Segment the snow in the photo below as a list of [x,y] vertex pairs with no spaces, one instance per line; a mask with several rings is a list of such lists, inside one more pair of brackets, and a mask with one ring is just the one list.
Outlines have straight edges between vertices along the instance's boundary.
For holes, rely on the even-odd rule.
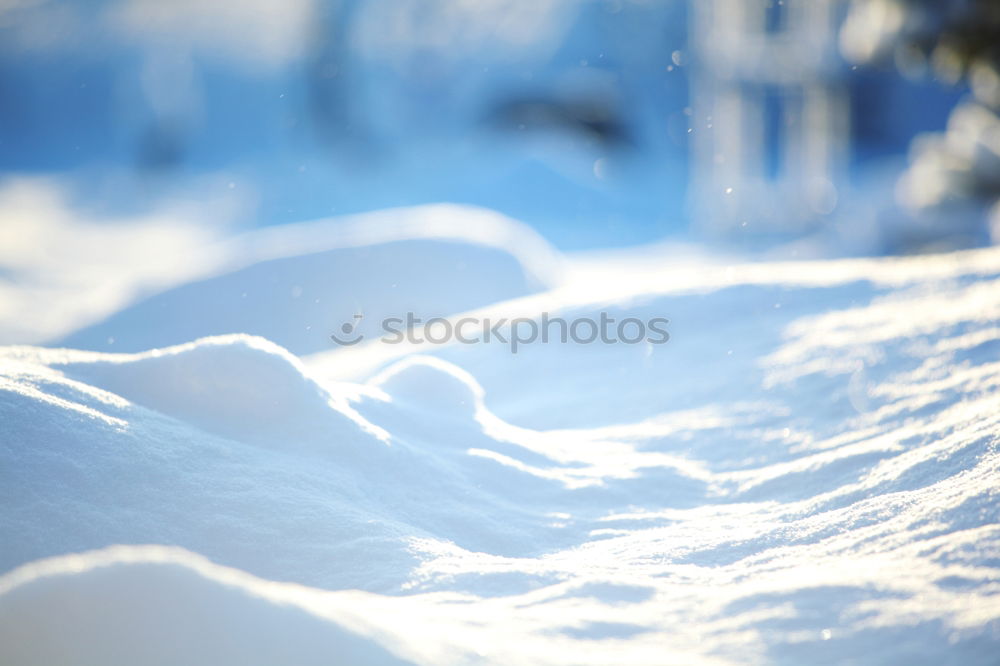
[[143,216],[118,219],[93,219],[70,206],[68,194],[58,183],[39,178],[19,178],[0,181],[0,343],[35,343],[49,340],[123,307],[135,294],[190,279],[213,266],[217,260],[211,250],[221,231],[203,222],[202,216],[183,211],[164,209]]
[[198,337],[228,333],[249,333],[264,336],[296,353],[309,353],[330,348],[329,335],[358,313],[364,317],[355,332],[370,336],[381,335],[380,320],[407,311],[426,319],[534,292],[557,281],[559,268],[548,246],[528,228],[496,213],[467,206],[430,205],[411,209],[362,215],[346,220],[336,220],[255,231],[234,240],[220,254],[224,257],[211,275],[151,296],[58,341],[74,348],[133,352],[187,342]]
[[[4,663],[48,665],[167,664],[327,664],[333,654],[344,663],[391,665],[409,663],[357,630],[366,624],[350,610],[350,595],[335,596],[260,580],[236,570],[223,568],[180,549],[150,546],[122,547],[40,562],[19,571],[3,588],[5,602],[0,612],[0,650]],[[54,625],[70,629],[55,635],[49,633]]]
[[213,338],[139,354],[123,355],[69,353],[50,363],[68,376],[178,419],[207,432],[237,440],[265,444],[301,445],[313,441],[349,441],[358,437],[357,431],[364,430],[382,436],[381,431],[363,422],[345,405],[338,405],[330,394],[306,376],[301,363],[284,349],[266,340],[243,335]]
[[[7,664],[318,663],[334,656],[348,663],[489,664],[995,663],[1000,649],[1000,322],[1000,253],[995,249],[903,258],[742,262],[718,256],[691,262],[663,248],[561,257],[516,223],[473,209],[445,207],[383,212],[363,220],[277,228],[228,241],[214,272],[177,284],[64,339],[70,347],[0,347],[0,662]],[[325,337],[354,315],[357,300],[373,333],[380,317],[413,308],[449,318],[666,317],[671,337],[665,344],[525,343],[515,355],[504,343],[388,345],[372,336],[348,348],[300,334],[309,325]],[[294,284],[330,305],[295,310],[286,294]],[[252,300],[246,307],[224,307],[242,287]]]

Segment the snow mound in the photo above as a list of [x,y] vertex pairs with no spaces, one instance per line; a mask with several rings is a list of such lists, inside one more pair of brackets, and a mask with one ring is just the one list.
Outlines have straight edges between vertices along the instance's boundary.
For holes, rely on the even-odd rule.
[[279,346],[262,338],[244,335],[232,335],[208,338],[177,346],[138,354],[81,354],[51,365],[62,370],[69,376],[214,434],[243,441],[282,447],[326,442],[332,450],[368,445],[372,436],[386,438],[384,431],[362,420],[342,402],[338,404],[328,392],[313,381],[297,359]]
[[121,547],[34,563],[0,577],[0,663],[12,666],[119,666],[184,664],[193,666],[297,664],[329,664],[332,656],[338,663],[380,666],[412,664],[385,647],[388,637],[385,632],[377,633],[351,611],[347,597],[331,598],[293,586],[268,583],[236,570],[223,568],[185,550],[151,546]]
[[[385,442],[352,421],[345,411],[329,406],[299,374],[291,373],[291,382],[274,381],[273,390],[291,391],[308,405],[293,404],[287,420],[260,396],[272,389],[267,384],[250,387],[249,404],[227,411],[229,422],[211,412],[220,397],[211,395],[228,376],[203,373],[204,383],[172,376],[171,356],[161,365],[136,370],[129,361],[115,363],[94,353],[20,349],[0,360],[0,456],[5,462],[0,468],[0,571],[38,558],[125,543],[177,544],[258,575],[328,587],[394,588],[418,562],[407,541],[419,528],[404,524],[389,510],[395,499],[376,489],[393,462]],[[246,366],[276,364],[274,376],[285,377],[295,368],[274,349],[246,351],[253,339],[232,345]],[[90,370],[110,387],[156,402],[156,409],[139,405],[117,394],[73,378],[40,362],[45,358],[83,376]],[[166,389],[175,381],[178,395],[157,401],[157,381]],[[184,395],[191,385],[205,403]],[[197,346],[190,359],[179,349],[180,364],[198,357]],[[208,427],[225,432],[228,438],[206,432]],[[237,374],[232,381],[252,376],[252,370]],[[307,433],[299,418],[318,429]],[[208,343],[205,358],[211,359],[214,343]],[[146,392],[134,393],[137,378]],[[288,438],[297,431],[305,440]],[[83,363],[80,356],[98,357]]]
[[369,384],[380,389],[390,396],[393,402],[399,402],[431,413],[468,418],[473,416],[482,406],[483,390],[471,375],[455,365],[430,356],[413,356],[392,365],[370,380]]
[[345,340],[361,335],[369,339],[383,336],[382,320],[411,313],[421,320],[442,316],[539,291],[556,281],[558,259],[539,237],[516,223],[492,212],[461,206],[428,206],[380,213],[351,219],[267,229],[236,240],[223,254],[232,255],[215,273],[159,293],[63,338],[58,344],[84,350],[133,352],[179,344],[202,337],[240,333],[262,336],[298,354],[336,349],[329,335],[341,333],[343,325],[357,324]]
[[[412,362],[388,375],[386,385],[405,399],[406,377],[415,372],[432,388],[448,388],[451,398],[435,405],[398,400],[378,387],[315,384],[294,357],[270,342],[247,336],[227,336],[145,353],[119,355],[56,349],[8,348],[0,356],[0,418],[7,425],[0,440],[0,502],[1,570],[41,557],[123,543],[174,543],[261,576],[333,588],[400,589],[427,555],[412,546],[413,540],[446,539],[471,549],[506,554],[532,553],[564,542],[571,536],[551,527],[544,515],[510,507],[508,493],[558,489],[565,480],[503,463],[542,455],[487,434],[472,408],[479,399],[459,369],[441,361]],[[483,451],[503,455],[503,462],[482,456]]]

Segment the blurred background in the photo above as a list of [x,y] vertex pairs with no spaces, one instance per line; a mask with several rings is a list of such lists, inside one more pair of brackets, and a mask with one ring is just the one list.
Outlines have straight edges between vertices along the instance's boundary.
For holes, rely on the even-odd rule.
[[562,250],[614,247],[678,238],[756,249],[791,243],[817,255],[874,254],[976,246],[994,242],[1000,184],[1000,4],[992,0],[237,0],[0,0],[0,238],[12,243],[45,216],[82,217],[93,222],[162,219],[213,227],[248,228],[442,200],[486,206],[525,221]]

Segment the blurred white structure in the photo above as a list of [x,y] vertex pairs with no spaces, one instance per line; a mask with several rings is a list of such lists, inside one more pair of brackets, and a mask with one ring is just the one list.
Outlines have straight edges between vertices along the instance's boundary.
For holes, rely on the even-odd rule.
[[736,230],[776,233],[803,231],[834,211],[846,169],[849,107],[840,82],[841,66],[837,50],[842,0],[700,0],[691,3],[693,60],[691,129],[692,141],[692,198],[694,218],[707,232],[725,235]]

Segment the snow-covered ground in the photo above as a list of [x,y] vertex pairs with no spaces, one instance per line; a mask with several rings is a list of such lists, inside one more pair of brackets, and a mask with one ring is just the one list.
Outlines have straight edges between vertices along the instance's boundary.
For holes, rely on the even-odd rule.
[[[525,228],[490,212],[451,206],[389,211],[355,219],[276,228],[212,242],[182,230],[168,242],[155,223],[106,240],[108,258],[157,246],[155,270],[144,262],[67,266],[68,250],[21,261],[0,253],[0,332],[12,345],[0,348],[0,658],[3,664],[649,664],[997,664],[1000,637],[1000,248],[905,258],[749,263],[665,247],[561,257]],[[669,319],[667,343],[525,343],[513,354],[508,343],[388,344],[377,339],[380,319],[412,312],[427,317],[498,319]],[[338,348],[328,337],[357,316],[362,343]],[[45,316],[21,317],[39,293],[52,304]],[[96,297],[102,274],[117,287]]]

